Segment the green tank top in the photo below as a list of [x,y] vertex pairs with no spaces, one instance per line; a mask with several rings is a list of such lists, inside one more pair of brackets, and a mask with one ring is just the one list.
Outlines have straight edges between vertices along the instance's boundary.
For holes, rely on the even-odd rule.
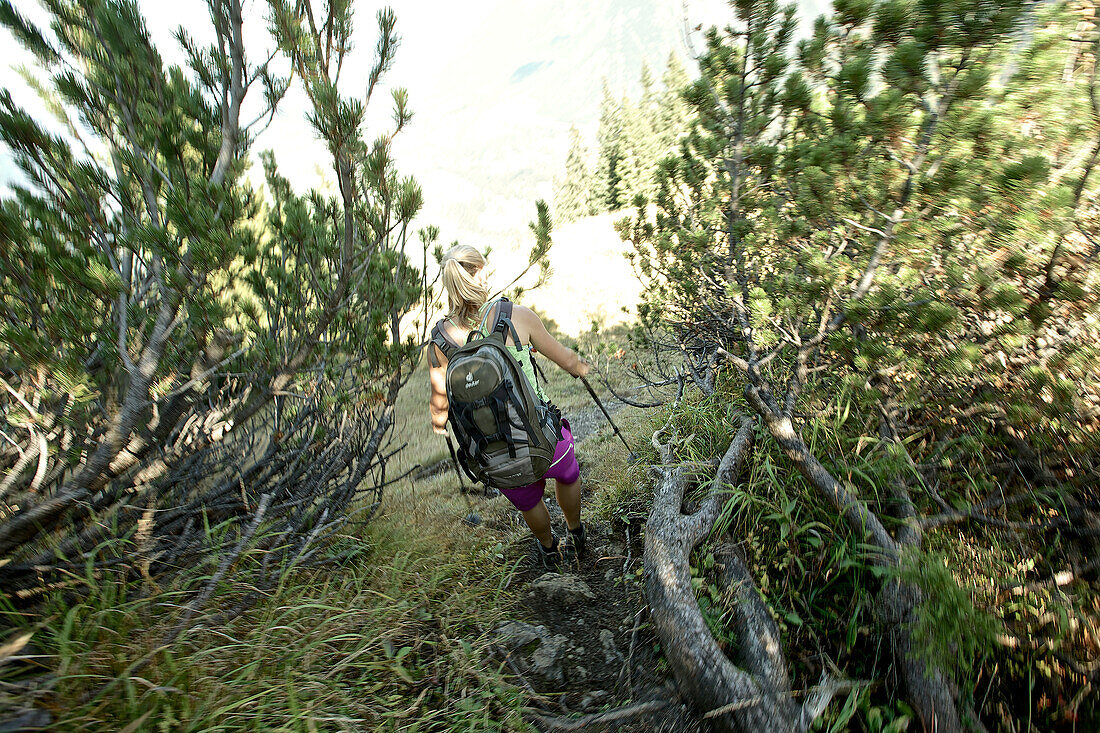
[[[546,397],[536,376],[530,345],[521,345],[518,349],[510,333],[505,336],[505,344],[513,350],[525,376],[529,382],[538,398],[545,401]],[[500,300],[488,302],[479,309],[480,322],[477,330],[483,334],[487,335],[485,322],[491,308],[497,304]]]

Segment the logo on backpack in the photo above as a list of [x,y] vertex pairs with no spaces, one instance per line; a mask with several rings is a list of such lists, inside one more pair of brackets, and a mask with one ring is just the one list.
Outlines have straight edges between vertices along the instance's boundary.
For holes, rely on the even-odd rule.
[[465,383],[466,388],[468,389],[480,384],[480,380],[474,380],[472,372],[468,372],[466,376]]

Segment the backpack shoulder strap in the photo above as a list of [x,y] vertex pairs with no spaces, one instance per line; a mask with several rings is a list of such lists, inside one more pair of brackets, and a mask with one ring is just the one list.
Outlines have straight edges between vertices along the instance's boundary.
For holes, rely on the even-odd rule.
[[[502,296],[495,300],[488,302],[483,306],[482,316],[477,330],[484,334],[492,333],[499,327],[501,318],[511,318],[512,303],[505,297]],[[487,329],[489,318],[495,311],[496,317],[493,322],[493,328]]]
[[457,347],[448,340],[443,332],[441,325],[442,321],[438,321],[434,326],[431,332],[431,336],[428,347],[429,361],[433,367],[439,367],[441,365],[434,351],[431,347],[432,343],[440,350],[449,361]]
[[504,297],[500,297],[498,313],[495,326],[500,329],[503,320],[507,320],[510,324],[513,310],[513,303]]
[[[503,296],[487,309],[479,329],[484,333],[500,332],[506,341],[509,332],[512,336],[516,349],[522,349],[523,345],[512,322],[513,303]],[[496,316],[492,329],[486,331],[485,326],[489,316],[496,308]]]

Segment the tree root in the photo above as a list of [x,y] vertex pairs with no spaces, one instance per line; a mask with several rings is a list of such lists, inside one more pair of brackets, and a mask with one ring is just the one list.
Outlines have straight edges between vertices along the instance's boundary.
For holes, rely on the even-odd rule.
[[[960,733],[968,728],[984,730],[977,717],[958,702],[958,694],[950,678],[940,669],[927,665],[914,653],[910,629],[922,597],[920,590],[911,584],[894,580],[886,582],[878,597],[876,609],[901,676],[905,695],[920,718],[925,729],[945,733]],[[769,402],[767,392],[751,383],[745,389],[745,396],[761,417],[770,434],[810,485],[837,510],[856,534],[879,549],[880,553],[873,561],[881,567],[893,569],[899,565],[902,548],[920,545],[921,525],[910,521],[897,540],[887,532],[880,518],[857,493],[838,481],[811,452],[788,416],[777,412]],[[893,486],[892,497],[900,516],[911,518],[915,514],[904,485]]]
[[532,710],[524,710],[524,716],[548,730],[559,731],[576,731],[585,730],[590,726],[619,721],[657,711],[669,705],[672,701],[666,700],[656,700],[647,702],[624,706],[601,713],[588,715],[578,718],[551,717]]
[[[792,701],[789,677],[777,627],[759,597],[752,576],[734,551],[724,554],[727,578],[734,582],[739,601],[733,621],[740,644],[736,652],[736,663],[725,656],[708,628],[693,593],[688,559],[694,546],[711,530],[719,512],[719,488],[737,474],[751,443],[754,421],[745,417],[721,462],[711,491],[694,513],[686,515],[681,512],[688,472],[681,467],[662,467],[652,510],[645,529],[645,585],[650,615],[682,694],[698,709],[713,712],[713,723],[718,730],[741,731],[805,731],[825,706],[819,696],[802,706]],[[653,437],[665,464],[671,463],[671,450],[656,441],[660,431]]]

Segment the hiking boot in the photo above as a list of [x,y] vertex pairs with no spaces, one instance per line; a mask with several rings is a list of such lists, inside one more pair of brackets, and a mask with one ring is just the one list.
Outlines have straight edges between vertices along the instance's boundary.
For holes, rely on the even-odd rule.
[[553,546],[548,549],[536,538],[535,542],[538,548],[538,556],[544,568],[549,569],[555,569],[560,565],[562,558],[560,543],[558,536],[553,536]]
[[582,523],[576,530],[569,530],[569,534],[571,538],[573,550],[578,563],[584,559],[586,551],[586,534],[585,527]]

